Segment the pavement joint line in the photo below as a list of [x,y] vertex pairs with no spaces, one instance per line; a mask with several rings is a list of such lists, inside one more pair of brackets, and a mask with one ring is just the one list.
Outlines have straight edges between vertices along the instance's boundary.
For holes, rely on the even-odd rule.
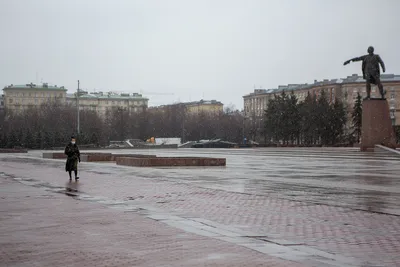
[[[243,231],[239,230],[236,234],[234,228],[230,226],[230,230],[219,230],[216,226],[210,225],[197,221],[193,218],[190,219],[174,215],[169,213],[173,219],[167,219],[169,216],[165,216],[165,212],[163,212],[166,219],[163,219],[161,210],[157,208],[151,208],[151,212],[159,212],[159,214],[155,214],[145,215],[138,213],[147,218],[158,221],[175,228],[201,236],[218,239],[233,244],[245,247],[267,255],[272,256],[286,260],[293,261],[301,263],[307,261],[315,264],[324,262],[335,265],[333,266],[343,266],[344,262],[350,267],[359,265],[353,265],[356,260],[349,257],[343,257],[338,258],[326,257],[327,254],[320,253],[317,260],[315,257],[315,249],[313,253],[305,251],[302,246],[289,246],[280,244],[275,240],[263,239],[261,240],[253,237],[260,236],[250,232],[243,236]],[[112,208],[120,208],[113,203],[124,204],[124,202],[112,200],[105,198],[87,195],[87,198],[81,198],[79,193],[78,196],[73,198],[85,201],[96,199],[99,199],[94,201]],[[25,185],[49,190],[55,193],[60,193],[60,190],[46,187],[47,184],[29,181],[28,183],[21,178],[11,178],[14,180]],[[145,208],[138,206],[132,207],[132,209],[139,208],[146,210]],[[227,237],[232,239],[220,239]],[[234,238],[240,238],[236,241]],[[148,209],[150,207],[146,205]],[[35,185],[40,184],[40,186]]]

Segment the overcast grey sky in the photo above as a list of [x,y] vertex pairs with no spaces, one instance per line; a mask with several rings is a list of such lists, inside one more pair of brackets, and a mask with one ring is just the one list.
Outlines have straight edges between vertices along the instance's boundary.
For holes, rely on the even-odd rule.
[[[274,88],[281,84],[311,82],[315,79],[337,78],[361,72],[360,62],[343,66],[344,60],[365,54],[368,46],[373,45],[386,64],[388,73],[400,74],[400,14],[400,1],[395,0],[229,0],[78,0],[0,0],[1,63],[0,68],[0,85],[21,84],[43,81],[68,87],[69,91],[76,90],[76,81],[80,79],[82,87],[87,89],[141,92],[150,98],[150,105],[168,104],[177,101],[193,101],[203,99],[217,99],[227,105],[231,103],[240,109],[244,106],[242,96],[253,91],[254,87]],[[154,95],[145,93],[170,93],[175,95]]]

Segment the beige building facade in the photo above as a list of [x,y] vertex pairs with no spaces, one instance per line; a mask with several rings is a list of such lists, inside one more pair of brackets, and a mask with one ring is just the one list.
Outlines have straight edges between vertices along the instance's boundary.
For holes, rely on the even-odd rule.
[[191,115],[196,115],[201,113],[212,114],[222,113],[223,111],[223,103],[220,102],[216,100],[199,100],[201,101],[186,102],[168,105],[163,105],[149,108],[150,111],[164,111],[171,110],[171,108],[176,107],[184,107],[187,113]]
[[274,90],[272,89],[266,90],[268,89],[254,89],[254,92],[247,95],[243,96],[244,102],[244,113],[245,117],[262,117],[264,113],[264,110],[266,110],[268,105],[269,100],[274,97],[274,93],[273,95]]
[[[48,103],[56,103],[72,105],[76,107],[77,101],[76,94],[67,94],[67,90],[64,86],[59,87],[55,85],[50,85],[46,83],[39,85],[31,83],[30,84],[20,85],[14,85],[12,84],[3,88],[4,95],[0,99],[3,104],[5,109],[14,112],[21,112],[33,107],[40,107],[40,105]],[[133,93],[119,94],[111,92],[103,93],[104,92],[88,93],[81,90],[79,95],[79,106],[80,110],[90,110],[94,111],[100,116],[104,117],[108,111],[110,111],[114,108],[121,108],[132,113],[140,112],[146,110],[148,106],[148,98],[143,97],[141,94]],[[0,109],[3,107],[0,104]]]
[[[79,95],[79,110],[89,110],[94,111],[100,116],[104,118],[108,112],[114,110],[112,109],[121,108],[131,113],[135,113],[142,112],[146,110],[148,106],[148,99],[137,93],[125,93],[119,94],[111,92],[101,92],[89,93],[82,91]],[[66,98],[66,103],[73,106],[77,106],[77,99],[76,94],[68,94]]]
[[67,89],[62,86],[61,87],[55,86],[57,85],[52,86],[45,83],[38,85],[31,83],[30,84],[20,85],[14,85],[12,84],[3,88],[4,98],[4,108],[13,112],[21,112],[29,108],[34,107],[38,107],[42,104],[52,102],[58,102],[63,103],[65,102]]
[[221,102],[214,100],[201,100],[199,101],[189,102],[183,103],[186,107],[188,112],[191,114],[198,114],[203,112],[208,114],[213,113],[218,113],[223,112],[223,105]]

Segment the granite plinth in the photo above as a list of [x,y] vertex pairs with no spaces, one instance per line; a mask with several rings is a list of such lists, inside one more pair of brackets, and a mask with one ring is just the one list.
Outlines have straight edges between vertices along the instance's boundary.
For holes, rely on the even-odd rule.
[[377,99],[372,99],[363,101],[362,124],[361,147],[360,146],[361,151],[367,151],[371,149],[374,149],[375,145],[383,145],[388,147],[395,148],[396,146],[395,136],[390,115],[389,106],[387,100]]

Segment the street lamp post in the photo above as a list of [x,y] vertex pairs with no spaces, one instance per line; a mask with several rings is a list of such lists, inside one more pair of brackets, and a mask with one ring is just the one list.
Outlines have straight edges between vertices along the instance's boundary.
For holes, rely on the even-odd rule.
[[77,135],[81,134],[80,133],[80,117],[79,102],[79,92],[80,94],[79,89],[80,82],[78,79],[77,95]]
[[246,117],[244,115],[243,120],[243,127],[242,131],[243,139],[243,143],[245,146],[245,121]]

